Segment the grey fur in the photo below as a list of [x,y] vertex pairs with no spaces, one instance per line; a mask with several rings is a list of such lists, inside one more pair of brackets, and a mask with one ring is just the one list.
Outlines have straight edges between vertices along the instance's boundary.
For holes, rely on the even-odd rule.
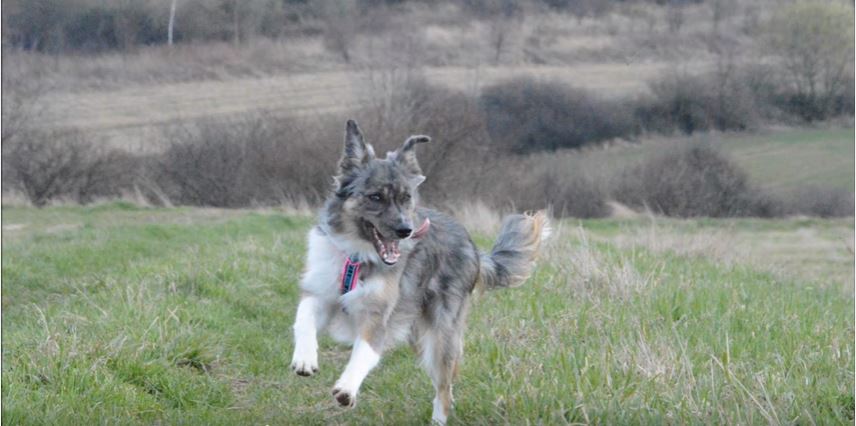
[[[329,196],[319,218],[319,228],[333,238],[358,238],[372,242],[372,226],[385,238],[396,239],[395,229],[418,227],[426,218],[430,220],[429,232],[419,240],[403,239],[398,241],[401,252],[400,260],[391,266],[373,259],[364,259],[361,280],[379,276],[391,280],[393,288],[370,300],[361,300],[359,310],[335,309],[331,321],[350,321],[363,327],[361,332],[379,353],[401,341],[408,341],[419,353],[437,391],[437,398],[447,412],[451,403],[451,385],[463,352],[463,336],[470,297],[477,284],[482,283],[488,288],[512,287],[522,284],[529,275],[546,223],[545,215],[513,215],[506,218],[491,254],[480,253],[464,227],[445,214],[416,206],[418,199],[417,185],[423,180],[415,154],[415,145],[431,140],[424,136],[412,136],[396,151],[385,159],[377,159],[354,121],[349,120],[346,129],[345,145],[333,193]],[[383,201],[371,200],[370,195],[380,195]]]
[[[482,281],[488,289],[514,287],[521,285],[530,274],[533,266],[532,259],[536,256],[540,243],[540,233],[546,226],[543,218],[539,220],[539,215],[528,215],[517,214],[507,216],[504,220],[497,239],[490,255],[481,253],[481,269]],[[539,233],[533,234],[533,225],[539,229]]]

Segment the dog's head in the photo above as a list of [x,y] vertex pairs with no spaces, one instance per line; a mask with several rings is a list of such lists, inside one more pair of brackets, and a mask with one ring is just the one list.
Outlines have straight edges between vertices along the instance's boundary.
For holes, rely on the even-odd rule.
[[335,195],[337,208],[335,222],[340,231],[349,231],[372,245],[383,262],[389,265],[395,264],[400,256],[399,241],[410,237],[414,229],[414,212],[418,196],[417,187],[425,180],[415,156],[415,145],[431,141],[427,136],[411,136],[395,151],[390,153],[383,159],[376,158],[373,147],[366,142],[356,122],[350,119],[346,125],[345,144],[336,179]]

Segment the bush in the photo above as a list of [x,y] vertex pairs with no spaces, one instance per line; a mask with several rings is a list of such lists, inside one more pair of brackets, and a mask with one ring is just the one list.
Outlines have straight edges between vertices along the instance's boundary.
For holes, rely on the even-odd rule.
[[10,28],[7,42],[25,49],[47,52],[61,52],[66,50],[89,51],[97,51],[109,49],[127,49],[134,46],[166,42],[166,21],[158,18],[157,11],[158,7],[150,3],[138,1],[107,5],[84,0],[67,1],[53,0],[35,0],[25,2],[18,0],[3,5],[10,8],[4,12],[5,22]]
[[128,154],[102,147],[87,140],[79,132],[43,132],[29,131],[3,143],[4,184],[23,192],[35,206],[40,207],[55,199],[66,198],[81,203],[86,203],[101,197],[115,197],[132,188],[137,172],[136,162]]
[[706,145],[694,144],[651,157],[623,175],[615,195],[617,200],[631,206],[648,208],[657,213],[668,216],[687,217],[707,216],[716,217],[773,215],[774,207],[757,192],[749,186],[746,174],[719,152]]
[[[167,40],[169,2],[149,0],[118,1],[74,0],[9,0],[4,3],[4,43],[24,49],[44,52],[128,50],[141,45],[165,44]],[[273,37],[281,35],[297,18],[294,14],[309,8],[298,1],[288,2],[273,0],[232,0],[226,1],[184,0],[177,3],[174,33],[176,41],[241,41],[257,34]]]
[[491,167],[473,178],[479,188],[477,192],[468,197],[449,201],[478,200],[501,210],[511,209],[515,211],[549,209],[558,217],[597,218],[609,215],[607,185],[584,164],[590,157],[581,157],[576,153],[561,155],[535,154],[526,156],[506,155],[491,159],[489,163]]
[[784,197],[783,208],[784,212],[793,215],[795,214],[822,217],[848,217],[854,215],[854,196],[853,192],[845,190],[814,187],[808,187],[793,192]]
[[[241,207],[254,204],[269,205],[286,202],[318,204],[326,194],[341,145],[340,132],[316,131],[311,124],[297,125],[293,122],[268,115],[252,115],[229,121],[200,120],[177,129],[170,129],[166,135],[169,145],[165,152],[157,157],[155,179],[170,200],[182,204],[222,207]],[[326,123],[327,129],[340,129],[340,125]]]
[[726,73],[722,72],[695,76],[683,74],[667,76],[649,83],[652,94],[650,98],[639,100],[635,111],[638,120],[648,131],[667,132],[678,130],[686,134],[714,129],[721,130],[743,130],[753,127],[757,120],[757,108],[754,94],[751,89],[732,72]]
[[180,204],[200,205],[220,207],[236,207],[248,204],[252,195],[246,192],[240,180],[245,170],[247,143],[243,127],[212,121],[204,121],[197,124],[195,130],[199,133],[193,133],[191,129],[183,129],[168,136],[170,145],[160,158],[159,165],[162,186],[171,200]]
[[547,170],[537,174],[534,186],[525,189],[519,193],[522,199],[518,206],[525,210],[537,210],[550,206],[554,215],[558,217],[597,218],[608,216],[610,212],[607,202],[607,194],[587,176],[577,173],[568,173],[567,171]]
[[601,99],[584,90],[572,88],[556,82],[540,82],[529,79],[518,79],[487,88],[482,95],[481,103],[487,118],[487,127],[492,139],[504,149],[517,153],[544,151],[554,151],[561,148],[578,148],[586,145],[618,138],[625,138],[635,135],[636,130],[631,111],[620,102]]
[[466,94],[427,84],[419,75],[389,73],[373,79],[372,98],[368,107],[352,113],[358,120],[378,153],[396,149],[411,134],[426,134],[432,137],[432,142],[419,147],[418,155],[420,166],[427,179],[420,187],[420,194],[425,202],[434,203],[464,199],[482,194],[485,189],[480,183],[493,166],[492,162],[501,154],[490,149],[484,117],[476,99]]

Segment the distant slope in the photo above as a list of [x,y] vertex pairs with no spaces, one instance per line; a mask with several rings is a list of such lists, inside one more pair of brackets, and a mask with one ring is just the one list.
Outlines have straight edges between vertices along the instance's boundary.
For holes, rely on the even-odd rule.
[[750,175],[755,182],[766,189],[776,192],[788,190],[809,185],[854,190],[854,129],[832,128],[830,129],[798,129],[772,132],[755,135],[722,137],[720,144]]
[[373,96],[385,96],[392,82],[404,79],[408,73],[423,75],[429,82],[462,90],[471,90],[518,76],[560,80],[608,96],[636,93],[645,90],[646,81],[661,73],[668,65],[661,63],[630,64],[616,63],[600,63],[569,66],[536,66],[468,68],[458,67],[428,68],[420,70],[381,71],[377,70],[300,73],[268,77],[135,86],[118,90],[103,90],[80,93],[64,93],[50,94],[44,100],[47,107],[45,125],[60,128],[78,128],[105,138],[113,143],[133,149],[149,149],[146,145],[158,127],[171,122],[202,117],[222,117],[262,110],[285,115],[313,115],[347,111],[371,100]]
[[[599,165],[593,170],[608,169],[606,173],[634,166],[649,156],[672,149],[678,145],[695,142],[708,143],[721,149],[748,174],[752,184],[774,194],[784,194],[796,189],[814,186],[824,188],[854,190],[854,129],[834,126],[824,128],[797,128],[764,130],[756,132],[728,133],[704,133],[691,136],[671,137],[654,136],[633,144],[622,144],[586,151],[584,163]],[[577,154],[567,151],[568,159],[573,159]]]

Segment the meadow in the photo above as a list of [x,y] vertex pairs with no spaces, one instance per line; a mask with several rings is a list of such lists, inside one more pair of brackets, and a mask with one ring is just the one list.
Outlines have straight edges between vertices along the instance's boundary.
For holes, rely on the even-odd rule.
[[[850,424],[854,417],[853,219],[707,219],[685,220],[644,217],[632,219],[561,220],[534,276],[521,288],[477,294],[470,316],[464,362],[455,390],[456,408],[451,424],[696,424]],[[278,209],[234,210],[188,208],[143,208],[122,201],[89,206],[3,207],[2,310],[3,337],[2,424],[408,424],[429,422],[432,389],[408,347],[389,352],[365,383],[355,410],[337,409],[329,391],[349,353],[326,338],[320,341],[320,374],[307,379],[290,372],[291,330],[310,216]],[[490,247],[493,230],[480,227],[475,239],[482,248]]]
[[[450,424],[852,424],[854,420],[854,171],[852,7],[848,1],[796,1],[786,8],[770,0],[668,2],[584,1],[246,1],[190,0],[178,2],[176,44],[164,41],[168,2],[43,1],[4,1],[3,32],[2,381],[2,425],[127,424],[424,424],[430,422],[432,385],[407,346],[389,352],[363,385],[355,410],[340,409],[329,393],[350,353],[324,336],[320,341],[320,373],[307,379],[290,371],[293,322],[312,211],[330,185],[345,119],[356,118],[379,153],[396,147],[410,133],[427,133],[435,139],[418,153],[427,181],[421,188],[423,198],[457,214],[482,249],[489,250],[503,211],[550,206],[560,216],[534,275],[521,288],[475,294]],[[830,92],[804,94],[787,66],[796,57],[827,69],[817,84]],[[799,33],[799,43],[776,46],[776,38]],[[662,208],[699,200],[698,211]],[[668,197],[631,197],[665,188]],[[719,210],[736,199],[740,208]]]

